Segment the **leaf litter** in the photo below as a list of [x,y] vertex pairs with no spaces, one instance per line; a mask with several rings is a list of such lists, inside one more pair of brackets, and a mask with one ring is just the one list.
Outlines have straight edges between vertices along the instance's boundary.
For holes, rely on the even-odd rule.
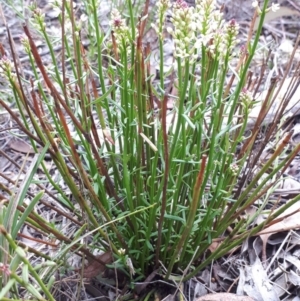
[[[184,288],[186,300],[207,301],[227,300],[238,301],[260,300],[265,301],[278,300],[299,301],[300,287],[300,230],[299,218],[300,211],[299,204],[295,204],[286,212],[278,217],[273,225],[261,231],[256,238],[251,238],[243,245],[247,245],[246,249],[242,248],[229,255],[212,264],[211,270],[205,270],[198,276],[186,283]],[[1,125],[0,138],[2,142],[0,149],[0,162],[1,192],[0,196],[3,201],[12,189],[20,185],[25,176],[19,176],[20,169],[26,159],[30,165],[27,155],[33,153],[25,138],[20,137],[12,140],[6,132],[8,119],[1,113]],[[265,26],[266,30],[264,38],[267,46],[271,34],[279,40],[285,38],[280,42],[279,53],[280,57],[275,57],[275,62],[278,66],[273,72],[280,74],[282,70],[280,59],[290,55],[293,47],[294,31],[293,19],[299,21],[299,14],[297,1],[278,1],[284,5],[279,14],[268,14]],[[290,196],[300,192],[299,182],[300,178],[299,157],[296,157],[286,172],[286,178],[274,193],[274,199],[280,204],[287,202]],[[300,134],[299,119],[299,101],[300,89],[298,88],[293,104],[284,111],[285,117],[292,125],[293,130],[292,143],[298,143]],[[55,198],[49,190],[45,197],[44,202],[35,209],[52,221],[64,223],[67,232],[71,233],[74,224],[63,222],[59,211],[54,212],[52,207],[50,215],[44,211],[49,211],[49,202],[55,202]],[[47,233],[38,233],[24,227],[20,241],[33,248],[38,245],[43,248],[50,247],[46,244],[41,244],[42,239],[48,239]],[[73,267],[77,267],[77,273],[82,269],[84,278],[95,278],[105,270],[103,264],[96,262],[92,259],[85,268],[80,262],[73,263]],[[94,297],[101,296],[113,301],[115,288],[107,288],[103,291],[101,287],[101,281],[94,280],[86,286],[90,286],[90,291],[95,287]],[[60,182],[62,189],[69,193],[55,172],[51,163],[48,163],[48,171],[53,174],[55,181]],[[229,8],[228,15],[235,13],[229,7],[241,6],[242,1],[223,1]],[[101,254],[97,258],[107,263],[111,263],[111,254]],[[19,27],[17,21],[12,18],[10,25],[18,33]],[[267,121],[272,124],[275,111],[270,110]],[[0,25],[0,37],[3,43],[5,30]],[[175,300],[174,296],[170,295],[162,300]],[[35,187],[30,187],[29,194],[35,194]],[[39,180],[44,179],[42,174],[38,172],[37,176]],[[49,17],[55,20],[55,16],[49,10]],[[67,209],[62,207],[61,212],[68,214]],[[89,296],[81,293],[83,301]],[[18,137],[18,131],[9,131]],[[265,219],[265,215],[261,214],[258,218]],[[246,15],[249,10],[242,8]],[[256,118],[256,110],[251,117]],[[295,56],[299,61],[299,52]],[[25,70],[29,75],[31,70]],[[234,290],[237,294],[229,293]],[[103,27],[108,25],[104,21]],[[283,84],[288,86],[288,81]],[[40,240],[34,240],[38,236]],[[27,172],[25,163],[25,174]],[[237,14],[235,19],[239,19]],[[45,188],[49,187],[45,183]]]

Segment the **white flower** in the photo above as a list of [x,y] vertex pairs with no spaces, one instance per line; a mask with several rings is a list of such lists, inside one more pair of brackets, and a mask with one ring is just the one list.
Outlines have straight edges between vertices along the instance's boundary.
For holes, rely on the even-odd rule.
[[167,27],[167,32],[171,34],[173,34],[173,29],[171,27]]
[[280,4],[276,3],[277,4],[273,3],[272,4],[271,10],[274,12],[278,11],[280,8]]
[[253,1],[252,3],[252,7],[256,8],[257,6],[258,8],[258,1]]
[[131,275],[132,277],[135,273],[135,272],[131,259],[128,257],[126,260],[126,264],[129,269]]
[[168,9],[171,5],[170,0],[158,0],[156,3],[156,4],[158,8],[158,16],[159,16],[155,25],[156,26],[152,26],[162,40],[163,38],[163,31],[165,23],[166,15],[166,13]]
[[126,252],[126,250],[122,248],[118,250],[118,251],[120,255],[124,255]]

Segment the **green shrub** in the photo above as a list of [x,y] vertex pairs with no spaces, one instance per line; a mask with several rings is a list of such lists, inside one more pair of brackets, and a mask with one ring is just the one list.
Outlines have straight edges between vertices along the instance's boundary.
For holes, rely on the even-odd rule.
[[[44,220],[31,210],[26,217],[27,222],[63,242],[57,256],[51,259],[60,266],[69,249],[95,259],[90,252],[97,248],[113,254],[110,264],[115,265],[126,274],[132,283],[143,280],[159,267],[158,273],[168,281],[172,273],[180,273],[182,282],[188,280],[213,261],[223,256],[250,236],[257,233],[300,197],[295,198],[275,213],[268,201],[269,193],[278,182],[281,175],[298,151],[299,145],[279,161],[280,156],[285,150],[285,141],[280,140],[274,154],[257,170],[254,163],[265,147],[266,143],[257,144],[257,137],[262,127],[264,114],[271,105],[272,85],[252,131],[246,131],[250,111],[256,103],[247,88],[249,67],[254,58],[269,1],[264,1],[263,7],[256,9],[253,22],[260,15],[259,28],[252,38],[251,28],[247,41],[238,41],[239,25],[233,20],[226,23],[213,1],[196,1],[196,7],[190,7],[183,1],[178,0],[171,8],[171,27],[166,27],[166,13],[171,4],[166,0],[157,1],[157,19],[152,26],[157,34],[160,52],[159,61],[159,82],[153,81],[150,64],[151,48],[143,45],[144,30],[147,24],[147,9],[138,17],[134,14],[131,1],[127,1],[122,14],[114,8],[111,13],[111,32],[102,32],[98,22],[98,8],[95,0],[85,0],[84,4],[88,20],[87,24],[80,24],[75,19],[72,2],[65,1],[60,18],[63,38],[52,36],[47,32],[43,15],[38,7],[31,7],[31,23],[42,36],[50,52],[52,63],[46,66],[36,47],[30,28],[24,25],[23,45],[29,59],[33,74],[29,81],[22,77],[19,67],[14,66],[6,57],[1,60],[2,72],[8,80],[20,114],[15,114],[4,101],[0,101],[30,140],[37,153],[40,146],[49,153],[64,182],[71,192],[71,196],[54,181],[42,161],[41,165],[61,204],[77,221],[78,233],[70,238],[58,227]],[[163,47],[166,34],[172,35],[174,43],[174,64],[170,70],[165,70]],[[25,205],[20,201],[18,207],[5,209],[16,218],[7,230],[8,221],[2,217],[2,233],[13,231],[12,240],[16,238],[17,232],[13,230],[21,218],[20,211]],[[258,199],[262,200],[254,217],[240,218]],[[267,220],[257,226],[252,220],[267,209],[270,214]],[[81,30],[86,30],[90,40],[88,50],[84,49],[81,40]],[[89,248],[80,244],[81,239],[93,233],[93,241]],[[43,279],[48,282],[55,269],[50,268]],[[55,45],[61,45],[62,51],[58,57],[54,51]],[[276,132],[275,126],[268,134],[270,140]],[[171,111],[166,107],[173,99],[175,103]],[[13,254],[16,248],[5,247]],[[42,287],[43,292],[49,294],[48,289]],[[15,277],[14,283],[23,283]],[[13,289],[12,294],[17,297],[17,292]]]

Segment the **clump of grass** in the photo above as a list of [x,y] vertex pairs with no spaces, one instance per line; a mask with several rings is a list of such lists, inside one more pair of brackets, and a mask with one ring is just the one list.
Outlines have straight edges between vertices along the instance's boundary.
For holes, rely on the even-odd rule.
[[[255,10],[252,26],[260,14],[259,28],[253,37],[251,26],[247,41],[238,41],[239,25],[233,20],[226,22],[213,1],[196,1],[195,7],[190,7],[182,0],[176,1],[172,6],[168,0],[157,1],[157,21],[152,25],[157,33],[160,52],[159,70],[160,82],[153,82],[150,67],[150,45],[143,46],[143,35],[147,20],[149,0],[139,18],[135,16],[131,1],[127,2],[123,16],[116,8],[111,11],[111,32],[105,34],[98,25],[98,4],[93,0],[84,0],[86,12],[89,17],[87,24],[79,24],[75,18],[72,1],[54,2],[60,10],[61,37],[52,37],[46,30],[44,17],[38,7],[31,7],[31,22],[42,36],[49,50],[52,64],[45,66],[36,46],[29,26],[24,25],[23,45],[29,59],[33,75],[28,81],[23,77],[14,52],[14,65],[4,56],[1,61],[1,69],[8,81],[20,113],[16,115],[4,101],[0,102],[23,132],[27,134],[35,151],[41,146],[49,153],[54,164],[71,193],[71,198],[52,178],[43,162],[41,166],[61,205],[71,214],[79,232],[70,238],[58,227],[44,220],[31,210],[23,221],[38,229],[44,234],[48,233],[64,244],[53,260],[59,267],[70,249],[103,265],[108,264],[122,271],[133,285],[138,281],[142,281],[154,271],[168,281],[173,273],[179,273],[182,281],[188,280],[213,261],[221,257],[272,222],[276,217],[300,198],[296,197],[276,212],[267,206],[269,191],[280,181],[280,177],[299,150],[299,145],[279,160],[291,135],[289,131],[278,143],[275,152],[260,169],[256,169],[255,162],[267,143],[257,145],[256,141],[265,116],[271,105],[275,84],[271,86],[252,131],[246,135],[249,114],[255,103],[250,90],[251,82],[248,76],[268,7],[268,1]],[[17,207],[4,207],[15,218],[8,228],[8,220],[2,217],[0,230],[5,235],[1,242],[8,254],[17,254],[12,242],[17,236],[16,226],[26,205],[20,199]],[[174,66],[166,73],[164,69],[163,43],[168,31],[174,42]],[[255,217],[239,218],[259,199],[264,199],[258,205]],[[268,208],[270,216],[261,224],[253,224],[253,219]],[[84,49],[81,39],[82,28],[89,32],[90,48]],[[106,254],[111,254],[108,261],[92,255],[93,248],[101,249]],[[82,239],[90,234],[94,237],[90,248],[79,243]],[[172,26],[166,28],[166,13],[170,8]],[[55,43],[61,43],[62,49],[60,57],[55,54],[54,47]],[[55,269],[48,269],[42,280],[48,282]],[[166,105],[172,97],[175,101],[174,107],[170,113]],[[276,131],[275,125],[265,136],[271,139]],[[17,290],[10,290],[10,296],[21,298]],[[11,274],[1,284],[7,288]],[[30,268],[30,263],[22,260],[18,262]],[[50,259],[35,250],[30,250],[40,256]],[[16,275],[14,282],[23,285]],[[47,286],[42,292],[49,297]],[[178,93],[170,95],[173,87]],[[12,241],[7,233],[12,231]],[[84,277],[92,276],[90,270]],[[8,265],[11,259],[5,258]],[[40,280],[37,274],[33,279]],[[165,84],[168,77],[170,85]]]

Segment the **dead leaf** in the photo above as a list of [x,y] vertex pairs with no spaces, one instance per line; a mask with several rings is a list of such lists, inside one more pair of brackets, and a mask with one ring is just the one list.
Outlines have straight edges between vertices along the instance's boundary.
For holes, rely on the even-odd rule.
[[20,140],[14,140],[10,142],[9,147],[13,150],[20,153],[31,154],[35,154],[35,152],[34,150],[29,144],[24,141]]
[[[263,122],[266,126],[267,125],[274,121],[275,116],[286,100],[286,95],[287,91],[292,91],[290,90],[296,87],[297,88],[291,97],[282,115],[287,118],[294,116],[300,112],[300,104],[299,100],[300,86],[297,86],[297,82],[300,78],[300,77],[290,78],[285,79],[281,88],[279,84],[274,91],[274,95],[277,95],[276,99],[270,108]],[[257,102],[251,110],[249,114],[249,119],[247,125],[247,130],[252,129],[259,115],[262,108],[262,105],[266,98],[268,94],[268,90],[265,90],[255,96],[255,101]],[[278,91],[279,87],[281,89]]]
[[212,244],[208,247],[210,248],[208,248],[211,253],[212,253],[220,246],[221,242],[212,242]]
[[175,301],[176,299],[177,298],[173,295],[169,294],[168,296],[161,300],[162,301]]
[[153,271],[142,283],[138,282],[135,287],[135,292],[138,294],[140,294],[151,282],[157,274],[158,270],[157,269]]
[[300,143],[300,123],[296,123],[293,127],[293,131],[292,140],[293,145],[298,145],[296,144]]
[[237,289],[237,293],[242,294],[246,294],[252,298],[257,301],[279,301],[279,298],[274,291],[273,286],[270,282],[266,272],[259,258],[257,256],[252,266],[246,266],[240,269],[240,276],[239,283]]
[[103,134],[105,138],[111,145],[115,145],[115,143],[110,134],[109,130],[105,129],[103,130]]
[[[300,206],[297,202],[280,215],[279,215],[277,219],[282,219],[282,220],[264,229],[258,233],[257,234],[262,240],[263,245],[262,256],[263,261],[267,260],[266,259],[266,251],[267,243],[271,235],[275,233],[286,231],[288,231],[292,229],[295,229],[300,228],[300,224],[299,222],[300,216],[300,212],[298,211]],[[277,209],[278,210],[281,208]]]
[[[85,278],[92,278],[97,276],[103,272],[105,271],[106,267],[105,265],[95,260],[91,260],[88,265],[88,266],[84,268],[83,274],[82,277]],[[106,264],[108,264],[112,263],[113,260],[112,255],[110,252],[107,252],[97,256],[95,257],[100,260]],[[80,268],[76,270],[79,272],[77,273],[81,273],[81,268]]]
[[[277,217],[277,220],[280,219],[282,220],[268,227],[267,227],[256,234],[260,236],[265,235],[272,233],[276,233],[300,228],[300,221],[299,223],[300,218],[300,214],[299,209],[300,211],[300,206],[299,202],[297,202],[290,207],[284,212]],[[278,210],[281,208],[277,209]]]
[[218,293],[216,294],[209,294],[196,299],[196,301],[256,301],[250,297],[246,296],[239,296],[234,294],[228,293]]
[[[300,15],[300,13],[294,9],[292,9],[288,7],[282,6],[284,7],[280,7],[280,9],[275,12],[274,12],[271,10],[268,12],[267,13],[264,20],[264,24],[265,24],[279,18],[286,16],[288,17],[294,15]],[[254,30],[257,30],[260,20],[260,18],[257,18],[257,19],[254,26]]]

